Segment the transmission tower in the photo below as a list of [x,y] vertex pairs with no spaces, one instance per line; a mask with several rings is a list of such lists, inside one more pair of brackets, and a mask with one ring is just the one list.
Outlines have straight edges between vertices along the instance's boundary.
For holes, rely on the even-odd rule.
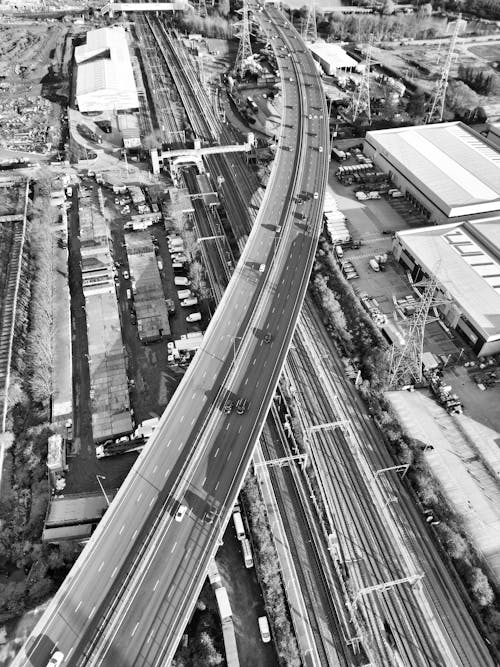
[[422,359],[425,327],[427,323],[438,318],[428,316],[430,309],[447,302],[445,298],[435,296],[438,282],[436,269],[431,280],[415,283],[415,287],[420,287],[424,288],[418,308],[410,322],[404,346],[400,348],[393,346],[392,350],[388,384],[391,390],[414,381],[419,383],[422,379]]
[[365,66],[361,83],[358,93],[352,101],[352,120],[356,121],[361,112],[365,111],[369,124],[371,124],[370,88],[370,75],[373,41],[373,35],[371,35],[366,52]]
[[448,52],[442,69],[440,78],[437,84],[436,89],[431,108],[426,116],[425,123],[442,122],[444,110],[446,93],[450,70],[453,60],[455,47],[459,33],[464,25],[459,12],[452,36]]
[[315,43],[317,40],[317,32],[316,13],[316,9],[315,0],[310,0],[307,12],[306,22],[303,28],[303,32],[302,37],[305,42],[311,43]]
[[239,31],[235,34],[240,39],[235,65],[235,70],[236,74],[243,78],[247,70],[250,69],[250,64],[252,56],[252,52],[250,38],[250,34],[248,14],[248,5],[247,0],[243,0],[243,6],[240,12],[242,16],[241,20],[238,24]]

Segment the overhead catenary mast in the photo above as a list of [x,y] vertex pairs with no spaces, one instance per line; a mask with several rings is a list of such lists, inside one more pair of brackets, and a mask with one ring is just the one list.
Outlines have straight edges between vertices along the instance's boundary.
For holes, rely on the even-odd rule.
[[352,105],[352,120],[356,121],[359,115],[364,111],[366,114],[369,124],[371,124],[370,84],[370,74],[372,54],[373,44],[373,35],[371,35],[366,51],[363,76],[357,95],[353,98]]
[[308,43],[315,43],[317,40],[317,30],[316,11],[316,7],[315,0],[310,0],[307,11],[307,15],[302,35],[303,40]]

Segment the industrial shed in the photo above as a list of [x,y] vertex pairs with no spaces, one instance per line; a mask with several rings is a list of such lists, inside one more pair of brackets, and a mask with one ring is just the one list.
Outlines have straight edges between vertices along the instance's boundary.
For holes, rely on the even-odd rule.
[[452,223],[396,233],[393,245],[394,256],[411,274],[415,281],[436,275],[440,291],[448,303],[439,307],[446,323],[468,341],[479,357],[500,353],[500,217],[496,218]]
[[335,75],[338,70],[351,71],[359,67],[359,63],[349,55],[337,44],[322,42],[315,42],[307,45],[313,57],[321,66],[324,71],[327,75]]
[[377,168],[389,174],[395,184],[422,212],[433,223],[444,223],[454,220],[495,215],[500,212],[500,147],[460,122],[437,124],[367,132],[364,147],[365,154],[372,159]]
[[116,111],[140,108],[136,85],[125,32],[121,27],[116,28],[103,28],[87,33],[87,41],[85,45],[80,46],[75,49],[75,59],[78,66],[77,73],[76,98],[79,110],[84,113],[89,112]]

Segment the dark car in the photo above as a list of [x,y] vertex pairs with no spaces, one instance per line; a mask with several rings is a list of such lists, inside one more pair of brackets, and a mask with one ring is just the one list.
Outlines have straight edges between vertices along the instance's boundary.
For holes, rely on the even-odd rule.
[[229,400],[224,404],[224,408],[223,408],[225,413],[228,414],[232,413],[233,407],[233,402],[230,400]]
[[236,410],[237,414],[242,415],[247,411],[248,407],[248,403],[247,399],[243,398],[240,398],[237,403],[236,408]]

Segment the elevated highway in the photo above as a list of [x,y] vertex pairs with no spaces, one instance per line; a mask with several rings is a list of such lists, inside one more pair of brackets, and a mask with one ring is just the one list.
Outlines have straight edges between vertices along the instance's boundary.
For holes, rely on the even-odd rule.
[[[286,355],[307,286],[321,224],[323,198],[327,174],[328,132],[325,102],[314,62],[294,29],[274,7],[265,12],[275,31],[274,44],[287,47],[279,54],[284,110],[279,145],[265,197],[241,258],[197,354],[165,412],[153,437],[145,448],[93,536],[14,663],[15,667],[22,665],[44,666],[55,648],[65,653],[64,665],[165,665],[172,656],[201,589],[209,561],[217,548],[219,534],[227,522],[267,414]],[[225,413],[223,408],[228,400],[247,399],[245,414]],[[188,508],[181,522],[174,519],[180,504]],[[266,334],[271,334],[271,343],[265,343]]]

